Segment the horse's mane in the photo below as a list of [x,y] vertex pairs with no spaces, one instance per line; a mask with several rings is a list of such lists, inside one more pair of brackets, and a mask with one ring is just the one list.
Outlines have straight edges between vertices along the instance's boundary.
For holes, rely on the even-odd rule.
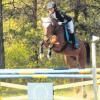
[[43,26],[46,27],[50,25],[51,24],[55,23],[55,25],[58,25],[58,23],[57,19],[56,19],[52,17],[48,16],[49,17],[45,17],[41,18]]

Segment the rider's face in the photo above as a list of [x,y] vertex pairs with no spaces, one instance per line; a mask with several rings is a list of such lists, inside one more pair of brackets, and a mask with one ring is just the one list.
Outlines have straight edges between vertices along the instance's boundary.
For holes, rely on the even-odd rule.
[[54,13],[54,8],[50,8],[49,10],[48,8],[48,12],[51,14]]

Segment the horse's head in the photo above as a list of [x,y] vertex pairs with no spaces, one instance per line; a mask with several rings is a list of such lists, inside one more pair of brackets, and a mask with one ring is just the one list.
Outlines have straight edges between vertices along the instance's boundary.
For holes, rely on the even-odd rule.
[[44,35],[49,39],[50,39],[51,42],[54,43],[57,41],[57,37],[54,35],[58,35],[57,34],[59,30],[60,32],[58,22],[56,19],[48,17],[44,17],[46,18],[42,18],[42,24],[44,32]]
[[58,23],[56,19],[48,17],[44,17],[46,18],[42,18],[42,24],[44,31],[44,35],[48,36],[53,35],[55,34],[53,34],[55,30],[58,25]]

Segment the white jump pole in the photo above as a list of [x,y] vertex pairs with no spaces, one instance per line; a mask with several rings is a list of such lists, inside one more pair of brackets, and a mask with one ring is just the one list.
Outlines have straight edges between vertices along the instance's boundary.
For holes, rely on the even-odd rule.
[[96,47],[95,42],[100,39],[98,38],[100,37],[92,36],[92,66],[93,80],[93,84],[94,96],[94,100],[98,100],[97,89],[97,82],[96,75],[97,77],[96,68]]

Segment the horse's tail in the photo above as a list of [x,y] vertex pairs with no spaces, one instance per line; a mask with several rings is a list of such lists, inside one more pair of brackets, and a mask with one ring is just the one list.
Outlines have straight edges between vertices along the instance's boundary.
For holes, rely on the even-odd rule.
[[86,60],[88,66],[90,63],[90,47],[89,43],[85,42],[85,44],[84,42],[86,50],[86,54],[87,62]]

